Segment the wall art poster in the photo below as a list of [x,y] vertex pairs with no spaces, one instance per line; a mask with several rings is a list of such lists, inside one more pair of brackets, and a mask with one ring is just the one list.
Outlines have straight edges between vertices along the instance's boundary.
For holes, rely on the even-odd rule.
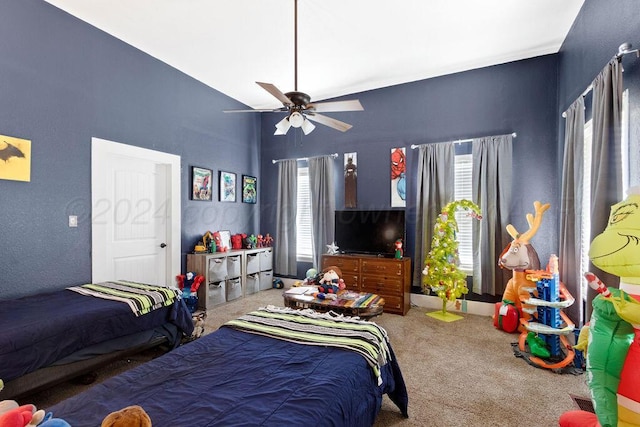
[[31,158],[31,141],[24,139],[12,137],[4,135],[0,135],[0,179],[21,181],[30,182]]
[[236,174],[231,172],[219,171],[219,200],[222,202],[236,202]]
[[345,208],[357,208],[357,153],[355,152],[344,154],[344,190]]
[[252,176],[243,175],[242,186],[242,202],[245,203],[255,204],[257,200],[257,178]]
[[199,167],[192,167],[192,185],[191,200],[212,201],[212,170]]
[[406,207],[406,174],[405,147],[391,148],[391,207]]

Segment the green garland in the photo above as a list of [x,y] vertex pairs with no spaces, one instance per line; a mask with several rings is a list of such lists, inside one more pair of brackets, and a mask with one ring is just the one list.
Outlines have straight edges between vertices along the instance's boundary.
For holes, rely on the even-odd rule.
[[423,271],[423,292],[427,294],[434,292],[443,300],[443,312],[446,312],[446,301],[454,301],[462,295],[468,293],[468,289],[466,285],[466,274],[458,269],[459,262],[458,245],[456,238],[458,227],[455,217],[456,209],[468,210],[470,215],[477,219],[482,219],[480,208],[472,202],[466,199],[462,199],[447,204],[442,210],[436,221],[430,250],[425,260],[425,267]]

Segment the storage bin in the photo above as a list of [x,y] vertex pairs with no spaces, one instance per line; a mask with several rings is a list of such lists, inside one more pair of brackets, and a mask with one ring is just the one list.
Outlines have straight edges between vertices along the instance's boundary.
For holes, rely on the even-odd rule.
[[259,291],[260,289],[259,274],[257,273],[253,273],[255,274],[247,275],[246,278],[246,287],[245,292],[248,296],[248,294],[253,294]]
[[218,305],[226,302],[225,285],[225,281],[210,283],[208,285],[207,309],[216,305]]
[[260,281],[259,289],[262,290],[271,289],[272,287],[273,273],[270,269],[269,271],[263,271],[259,273],[259,283]]
[[273,254],[272,250],[267,250],[259,253],[260,265],[260,271],[272,270],[273,266]]
[[227,301],[231,301],[238,298],[242,297],[242,289],[241,280],[238,276],[238,278],[232,279],[227,280],[226,287],[226,291]]
[[225,280],[227,277],[227,262],[226,257],[218,257],[214,258],[210,258],[208,261],[208,266],[209,274],[208,278],[209,282],[217,282]]
[[236,278],[241,276],[241,255],[234,255],[226,257],[227,263],[227,278]]
[[246,274],[252,274],[256,273],[260,271],[260,263],[259,265],[260,260],[258,255],[260,254],[256,253],[248,253],[246,256]]

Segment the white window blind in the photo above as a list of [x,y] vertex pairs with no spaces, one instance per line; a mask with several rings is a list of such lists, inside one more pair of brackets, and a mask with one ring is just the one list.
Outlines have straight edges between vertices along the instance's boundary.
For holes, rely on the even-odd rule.
[[[456,239],[458,242],[458,249],[460,262],[459,269],[467,274],[471,274],[473,270],[472,235],[472,224],[473,218],[465,211],[457,211],[455,216],[458,226],[458,232]],[[472,154],[461,154],[455,156],[455,200],[467,199],[472,200]]]
[[[580,226],[581,233],[580,237],[582,250],[580,255],[581,261],[581,265],[579,271],[579,278],[583,278],[585,273],[589,270],[589,258],[588,254],[590,246],[590,210],[591,202],[590,198],[592,151],[592,140],[593,132],[591,119],[585,123],[584,129],[583,166],[582,206],[580,207],[582,214],[581,216],[582,220]],[[581,286],[583,300],[587,298],[587,294],[588,286]]]
[[296,228],[297,235],[296,246],[296,257],[298,262],[312,262],[312,248],[313,244],[312,225],[312,213],[310,196],[309,173],[308,166],[300,167],[298,167],[297,192],[297,205]]

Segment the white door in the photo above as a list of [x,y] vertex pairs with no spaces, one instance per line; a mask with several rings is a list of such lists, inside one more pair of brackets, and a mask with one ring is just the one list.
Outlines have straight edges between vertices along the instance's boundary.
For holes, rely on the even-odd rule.
[[93,138],[92,143],[92,279],[94,283],[110,280],[129,280],[161,285],[175,285],[175,275],[180,274],[180,157],[165,153]]

